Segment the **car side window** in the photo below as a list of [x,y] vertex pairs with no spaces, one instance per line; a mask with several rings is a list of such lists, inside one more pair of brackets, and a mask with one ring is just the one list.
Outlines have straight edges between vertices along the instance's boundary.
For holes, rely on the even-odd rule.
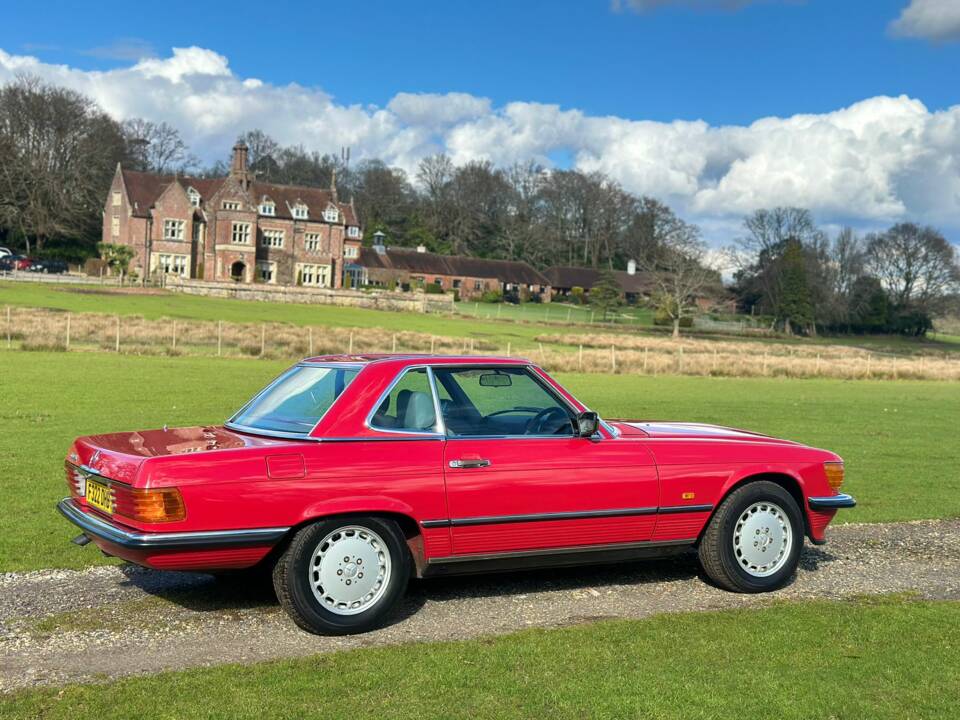
[[440,394],[440,405],[448,435],[453,436],[572,436],[574,432],[572,412],[524,367],[501,367],[481,368],[469,367],[465,368],[435,368],[434,372]]
[[413,369],[405,372],[383,400],[371,419],[370,424],[376,429],[411,432],[437,432],[437,421],[431,386],[425,369]]

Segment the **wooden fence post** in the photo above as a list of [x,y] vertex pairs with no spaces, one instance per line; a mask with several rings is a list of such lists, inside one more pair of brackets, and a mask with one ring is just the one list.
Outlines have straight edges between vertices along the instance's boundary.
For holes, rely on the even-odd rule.
[[435,353],[435,336],[431,336],[430,345],[430,353],[433,354]]
[[348,354],[353,354],[354,348],[354,334],[351,330],[349,337],[349,343]]
[[512,354],[512,343],[508,341],[507,350],[507,355],[509,358]]
[[683,348],[682,346],[678,348],[677,370],[678,374],[682,374],[683,370]]
[[611,364],[612,372],[616,374],[616,360],[615,345],[611,345]]
[[893,358],[893,378],[894,380],[898,379],[897,366],[897,358],[895,355]]
[[579,345],[578,360],[578,368],[582,373],[583,367],[583,345],[581,344]]
[[260,357],[263,357],[265,350],[265,324],[261,324],[261,338]]
[[173,321],[172,328],[172,349],[175,350],[177,342],[177,325],[176,321]]
[[642,369],[645,374],[647,372],[648,364],[648,348],[644,346],[643,353],[643,365]]
[[767,374],[768,359],[768,355],[765,351],[763,358],[763,375],[766,376]]
[[314,353],[313,348],[313,335],[312,326],[308,326],[308,354],[312,357]]
[[868,379],[871,375],[871,365],[872,355],[868,353],[867,357],[866,376]]
[[539,352],[541,359],[541,364],[545,364],[546,361],[545,354],[542,342],[538,343],[539,348]]
[[392,352],[395,353],[397,352],[397,338],[396,334],[393,334],[392,339]]
[[115,351],[119,353],[120,349],[120,317],[118,314],[116,317],[115,349]]
[[820,372],[821,359],[821,355],[818,353],[816,356],[816,364],[815,375],[819,376]]
[[8,305],[6,308],[6,325],[7,343],[7,347],[9,350],[12,346],[12,326],[11,311],[11,307]]
[[70,347],[71,333],[71,317],[70,313],[67,313],[66,318],[65,348],[68,352]]
[[222,321],[218,321],[217,338],[217,356],[220,357],[222,353]]

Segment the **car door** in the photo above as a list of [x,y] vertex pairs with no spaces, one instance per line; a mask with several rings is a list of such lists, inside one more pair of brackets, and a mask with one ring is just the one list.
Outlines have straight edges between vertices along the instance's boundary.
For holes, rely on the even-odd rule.
[[449,520],[454,555],[493,554],[647,541],[652,537],[659,497],[657,471],[651,455],[641,444],[618,439],[604,433],[593,438],[575,437],[572,420],[577,412],[529,368],[519,366],[481,367],[458,366],[433,368],[446,434],[444,465]]

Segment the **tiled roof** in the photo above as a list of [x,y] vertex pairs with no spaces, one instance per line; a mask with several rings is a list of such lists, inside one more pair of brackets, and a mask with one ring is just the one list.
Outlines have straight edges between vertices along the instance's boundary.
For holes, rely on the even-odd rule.
[[547,278],[524,261],[497,260],[458,256],[448,256],[402,248],[388,248],[382,255],[372,248],[363,247],[357,263],[371,269],[392,269],[416,274],[454,276],[481,278],[493,278],[505,283],[549,286]]
[[[591,268],[562,266],[554,266],[544,271],[544,275],[547,277],[554,289],[567,290],[573,287],[580,287],[588,290],[596,284],[602,274],[600,270]],[[648,292],[654,287],[648,273],[638,272],[632,275],[624,271],[613,271],[614,276],[624,293],[643,293]]]
[[[226,178],[198,178],[187,176],[162,175],[123,169],[122,174],[135,215],[149,217],[149,210],[168,186],[176,179],[184,188],[194,187],[206,201],[220,189]],[[333,193],[328,189],[254,182],[249,191],[252,200],[257,206],[265,195],[276,203],[276,218],[292,219],[292,208],[300,201],[307,206],[309,219],[320,220],[324,211],[333,200]],[[359,226],[355,210],[351,204],[337,201],[336,205],[344,217],[345,224]]]

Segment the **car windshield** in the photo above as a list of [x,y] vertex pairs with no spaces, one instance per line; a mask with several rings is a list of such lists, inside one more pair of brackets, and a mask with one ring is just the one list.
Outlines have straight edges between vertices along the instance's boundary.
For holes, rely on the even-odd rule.
[[293,368],[275,381],[230,420],[230,424],[258,430],[307,435],[349,384],[354,380],[360,369],[354,366],[323,366],[301,365]]

